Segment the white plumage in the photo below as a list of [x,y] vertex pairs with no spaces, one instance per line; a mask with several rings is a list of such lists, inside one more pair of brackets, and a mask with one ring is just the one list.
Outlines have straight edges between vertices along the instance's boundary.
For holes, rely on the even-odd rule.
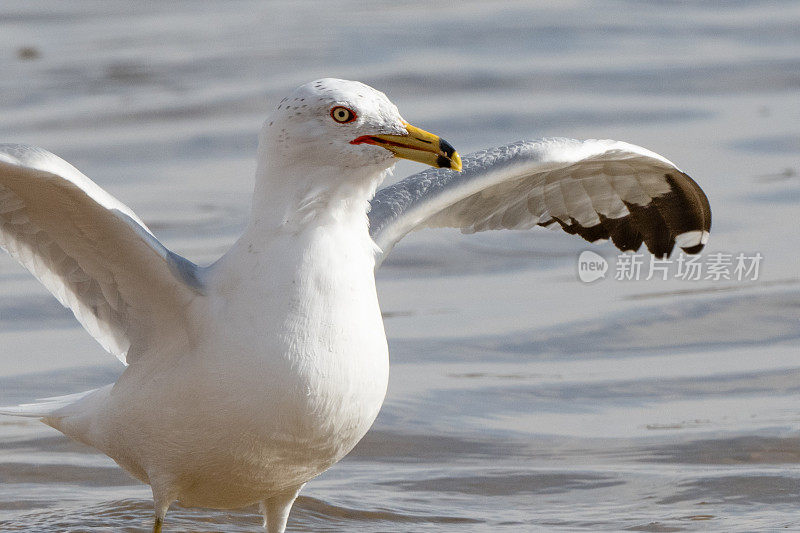
[[[5,249],[39,279],[62,304],[72,309],[77,319],[102,346],[125,362],[135,358],[145,345],[168,336],[187,338],[186,328],[174,320],[175,309],[185,308],[198,293],[190,279],[180,277],[190,271],[190,264],[164,248],[134,213],[65,161],[40,148],[17,145],[0,145],[0,238]],[[135,340],[134,353],[128,353]]]
[[589,240],[609,237],[622,249],[636,249],[643,241],[657,254],[669,253],[675,243],[693,253],[703,247],[710,227],[710,208],[699,186],[662,156],[623,142],[555,139],[511,145],[466,156],[462,174],[446,168],[426,171],[374,193],[396,156],[458,170],[462,162],[449,144],[407,124],[384,94],[357,82],[327,79],[303,85],[280,103],[261,131],[252,215],[247,230],[227,254],[210,267],[199,267],[164,248],[132,211],[64,161],[42,149],[17,145],[0,145],[0,243],[61,301],[101,345],[129,365],[117,383],[89,392],[3,409],[2,413],[38,417],[69,436],[102,450],[130,473],[153,487],[157,531],[170,503],[178,498],[185,504],[229,509],[260,502],[269,532],[283,532],[291,505],[303,484],[341,459],[365,434],[380,410],[388,380],[388,351],[375,289],[374,269],[402,236],[419,227],[457,227],[466,232],[556,224]]
[[373,200],[370,214],[371,234],[386,254],[402,236],[419,227],[454,227],[468,233],[493,229],[528,229],[538,225],[560,224],[567,232],[579,234],[590,241],[612,238],[621,250],[636,250],[644,241],[654,254],[668,255],[676,243],[690,253],[697,253],[707,241],[712,214],[705,195],[693,180],[665,158],[641,147],[623,142],[607,140],[578,140],[555,138],[536,141],[524,141],[467,155],[463,159],[463,173],[429,169],[379,191]]

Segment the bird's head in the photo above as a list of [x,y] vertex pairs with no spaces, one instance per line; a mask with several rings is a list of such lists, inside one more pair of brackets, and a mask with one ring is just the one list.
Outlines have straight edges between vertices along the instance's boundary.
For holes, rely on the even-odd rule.
[[396,158],[404,158],[433,166],[462,170],[460,157],[450,144],[433,134],[410,125],[401,116],[396,106],[381,92],[359,82],[326,78],[303,84],[281,101],[265,123],[261,137],[262,145],[269,145],[269,154],[283,165],[298,168],[334,168],[340,171],[379,173],[394,165]]

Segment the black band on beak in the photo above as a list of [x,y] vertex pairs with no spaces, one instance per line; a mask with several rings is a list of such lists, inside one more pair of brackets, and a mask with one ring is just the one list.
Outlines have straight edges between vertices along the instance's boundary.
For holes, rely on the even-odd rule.
[[[440,150],[444,153],[447,158],[451,158],[455,152],[455,150],[452,145],[443,139],[439,139],[439,144]],[[441,165],[446,168],[450,168],[449,165]]]

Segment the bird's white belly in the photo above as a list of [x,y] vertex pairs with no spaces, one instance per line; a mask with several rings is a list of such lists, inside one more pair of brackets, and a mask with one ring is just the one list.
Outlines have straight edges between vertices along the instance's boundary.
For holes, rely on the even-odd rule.
[[[388,364],[386,370],[375,368],[368,372],[355,372],[350,368],[320,376],[284,377],[284,383],[279,384],[265,375],[262,383],[269,383],[271,391],[253,384],[259,372],[255,368],[247,378],[240,376],[238,387],[230,388],[226,385],[217,390],[218,397],[212,402],[197,404],[198,411],[207,411],[202,422],[205,434],[192,445],[190,454],[183,454],[173,465],[179,465],[178,476],[182,479],[179,497],[185,504],[216,507],[237,507],[261,500],[270,494],[298,486],[326,470],[349,452],[369,429],[382,405],[388,377]],[[228,397],[231,390],[240,395],[243,390],[249,390],[247,401]],[[374,354],[376,358],[385,357],[378,348]],[[220,405],[224,414],[220,417]]]
[[[310,261],[314,268],[309,270],[303,262],[293,265],[289,256],[283,271],[273,263],[269,274],[232,278],[237,298],[220,298],[218,306],[209,309],[209,326],[200,339],[203,350],[178,358],[181,364],[119,381],[117,387],[130,387],[127,405],[113,408],[118,418],[111,448],[104,450],[128,470],[152,483],[154,473],[176,487],[176,497],[188,505],[233,508],[251,504],[277,492],[297,487],[330,467],[350,451],[369,429],[382,405],[388,380],[388,352],[370,263],[336,248],[335,254],[326,254],[326,248],[338,244],[330,235],[322,242],[319,255],[335,258],[328,262]],[[140,399],[133,408],[130,401],[132,394]],[[133,366],[126,373],[136,374]],[[135,436],[128,428],[136,428]]]

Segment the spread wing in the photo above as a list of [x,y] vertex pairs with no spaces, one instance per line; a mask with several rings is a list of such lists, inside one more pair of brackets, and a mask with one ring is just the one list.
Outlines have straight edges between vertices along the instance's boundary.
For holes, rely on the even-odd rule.
[[82,325],[104,348],[130,364],[157,339],[159,344],[185,342],[187,326],[182,312],[202,290],[197,266],[167,250],[132,211],[62,159],[40,148],[18,145],[0,144],[0,245],[32,273],[65,306],[69,307]]
[[455,227],[466,233],[495,229],[525,229],[556,224],[569,234],[576,234],[591,242],[609,238],[621,251],[636,250],[644,243],[653,255],[668,256],[676,244],[687,253],[698,253],[707,241],[711,224],[711,212],[707,197],[695,181],[662,156],[628,143],[606,140],[543,139],[539,141],[526,141],[474,153],[463,158],[463,173],[444,169],[428,169],[378,191],[371,203],[370,233],[382,252],[377,259],[378,265],[402,237],[413,230],[426,227]]

